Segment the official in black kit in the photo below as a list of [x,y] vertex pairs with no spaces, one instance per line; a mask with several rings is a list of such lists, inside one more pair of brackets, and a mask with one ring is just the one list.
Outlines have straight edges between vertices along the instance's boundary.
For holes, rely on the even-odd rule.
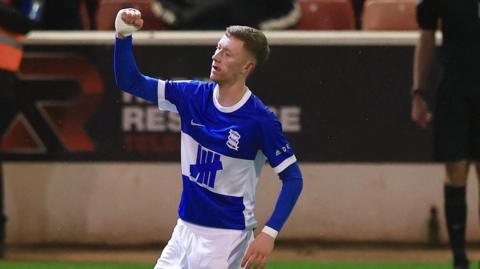
[[[445,209],[449,239],[453,255],[455,269],[463,269],[470,268],[465,249],[466,206],[465,189],[470,164],[473,163],[477,171],[477,176],[480,172],[480,0],[419,0],[417,8],[417,18],[420,30],[419,39],[415,49],[412,95],[412,107],[411,116],[413,121],[425,129],[433,119],[435,159],[445,164],[446,170],[446,178],[444,190]],[[433,115],[424,97],[428,77],[433,61],[437,58],[442,68],[441,81],[436,96],[435,109]],[[444,37],[437,54],[435,43],[435,33],[440,28]]]

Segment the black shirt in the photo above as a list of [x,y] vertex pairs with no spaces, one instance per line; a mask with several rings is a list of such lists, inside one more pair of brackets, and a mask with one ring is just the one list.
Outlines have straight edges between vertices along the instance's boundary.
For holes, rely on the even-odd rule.
[[420,29],[435,30],[440,25],[443,35],[443,42],[440,51],[440,59],[442,63],[450,67],[465,70],[480,70],[480,0],[420,0],[417,6],[417,19]]

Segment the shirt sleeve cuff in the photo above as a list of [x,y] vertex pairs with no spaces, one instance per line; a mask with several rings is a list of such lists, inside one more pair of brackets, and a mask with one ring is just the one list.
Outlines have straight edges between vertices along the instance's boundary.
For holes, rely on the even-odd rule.
[[279,174],[286,168],[297,161],[296,157],[297,156],[293,155],[291,156],[275,167],[273,167],[273,170],[278,174]]
[[166,82],[163,80],[158,80],[158,108],[161,110],[174,112],[178,113],[176,106],[167,100],[165,94],[166,86]]
[[277,237],[278,233],[279,232],[274,229],[268,226],[264,226],[264,229],[263,227],[262,232],[270,236],[274,239]]

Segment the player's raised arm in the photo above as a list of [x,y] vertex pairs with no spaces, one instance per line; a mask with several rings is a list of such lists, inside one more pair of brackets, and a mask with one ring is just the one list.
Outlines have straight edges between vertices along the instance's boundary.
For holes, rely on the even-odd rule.
[[115,80],[118,87],[122,90],[153,103],[158,104],[158,80],[153,78],[147,77],[140,73],[136,64],[132,49],[132,33],[140,29],[143,25],[143,20],[140,11],[130,8],[128,9],[123,9],[118,12],[115,22],[116,33],[116,37],[114,55],[114,66]]

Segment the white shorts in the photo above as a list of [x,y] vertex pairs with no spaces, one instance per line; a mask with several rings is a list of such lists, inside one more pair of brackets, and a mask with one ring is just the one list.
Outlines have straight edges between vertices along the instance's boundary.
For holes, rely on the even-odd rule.
[[223,229],[206,227],[192,224],[179,219],[174,229],[172,236],[153,269],[239,269],[248,246],[253,239],[253,231]]

